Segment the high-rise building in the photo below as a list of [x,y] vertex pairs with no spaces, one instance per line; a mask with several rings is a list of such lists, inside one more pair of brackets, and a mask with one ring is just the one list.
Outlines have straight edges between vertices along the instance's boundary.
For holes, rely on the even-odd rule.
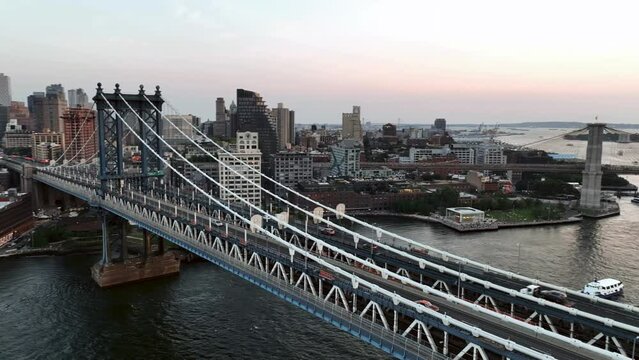
[[[167,115],[166,117],[181,130],[184,134],[190,138],[192,138],[197,134],[191,125],[198,127],[200,126],[200,117],[189,114],[187,115]],[[172,145],[186,144],[191,142],[184,136],[173,126],[167,122],[162,127],[162,138]]]
[[215,121],[223,121],[227,120],[227,111],[225,106],[225,102],[224,98],[220,97],[219,96],[216,100],[216,117]]
[[69,108],[62,117],[64,128],[63,146],[66,151],[65,156],[65,160],[75,159],[76,160],[88,159],[96,153],[97,149],[97,137],[95,133],[96,119],[95,112],[79,105],[73,108]]
[[342,113],[342,140],[350,139],[361,142],[363,138],[361,122],[360,106],[353,106],[353,113]]
[[43,108],[43,130],[62,133],[64,132],[64,127],[62,123],[61,118],[67,107],[67,103],[64,89],[61,84],[53,84],[46,87],[45,98]]
[[258,93],[242,89],[237,89],[237,132],[255,132],[259,134],[259,148],[262,154],[262,167],[265,172],[272,173],[269,162],[270,156],[278,151],[278,140],[276,123],[269,109],[262,98]]
[[331,147],[332,156],[331,167],[331,176],[350,177],[358,177],[360,172],[360,153],[361,151],[359,142],[352,139],[347,139]]
[[12,99],[11,90],[11,86],[10,77],[4,73],[0,73],[0,106],[10,106]]
[[293,110],[289,110],[289,127],[290,141],[292,145],[296,145],[297,144],[296,140],[295,123],[295,111]]
[[224,98],[220,97],[216,99],[216,116],[215,121],[212,126],[213,128],[213,136],[219,138],[228,139],[234,136],[231,132],[231,123],[229,111],[226,109],[225,104]]
[[9,122],[10,107],[8,106],[0,105],[0,141],[4,136],[4,134],[6,126]]
[[446,130],[446,120],[443,118],[436,118],[434,122],[434,129],[439,131],[441,132],[445,132]]
[[290,110],[284,107],[282,103],[278,103],[278,107],[271,110],[272,116],[276,119],[278,138],[278,143],[279,149],[285,149],[287,145],[292,143],[291,138],[290,114]]
[[66,100],[65,95],[64,87],[60,84],[52,84],[48,86],[47,86],[45,90],[46,90],[46,95],[52,95],[54,94],[60,96]]
[[235,137],[238,128],[237,111],[237,106],[234,101],[232,101],[229,107],[229,122],[230,120],[228,131],[229,129],[228,136],[230,138]]
[[[261,191],[259,187],[248,183],[250,182],[224,166],[220,165],[218,173],[219,179],[219,183],[228,190],[220,189],[220,199],[224,201],[235,202],[240,202],[232,193],[239,195],[242,198],[257,206],[261,206]],[[259,134],[255,132],[237,132],[236,149],[233,155],[260,172],[262,159],[262,154],[259,149]],[[261,184],[261,175],[250,169],[232,156],[225,153],[218,153],[218,157],[220,161],[256,184]]]
[[383,125],[382,130],[382,135],[385,137],[396,137],[397,135],[397,127],[394,125],[390,123],[386,123],[388,124]]
[[44,92],[35,92],[27,97],[27,105],[29,112],[31,120],[31,130],[36,132],[40,132],[44,130],[44,106],[46,98]]
[[69,108],[74,108],[78,107],[87,108],[89,107],[89,99],[87,95],[81,87],[77,89],[72,89],[68,91],[68,104]]
[[29,111],[24,102],[12,101],[9,111],[9,119],[15,119],[19,125],[25,126],[27,130],[31,130],[32,126]]
[[71,108],[75,108],[77,105],[77,96],[76,89],[70,89],[72,90],[68,90],[68,99],[67,97],[68,102],[68,106]]
[[312,160],[309,153],[289,151],[282,151],[272,155],[274,174],[274,178],[280,183],[289,187],[293,187],[301,182],[311,181],[313,178],[313,173]]

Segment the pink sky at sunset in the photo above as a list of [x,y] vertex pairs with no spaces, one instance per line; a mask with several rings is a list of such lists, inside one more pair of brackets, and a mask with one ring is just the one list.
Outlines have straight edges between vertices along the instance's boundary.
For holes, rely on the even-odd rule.
[[526,4],[506,1],[469,2],[391,1],[281,1],[276,3],[253,1],[115,1],[115,6],[69,1],[51,2],[41,1],[8,2],[2,6],[9,14],[0,25],[0,71],[12,77],[14,98],[24,101],[32,91],[42,91],[48,83],[61,83],[67,88],[83,87],[92,93],[97,81],[109,84],[120,82],[125,90],[133,91],[139,83],[162,86],[165,93],[181,111],[197,114],[204,119],[213,117],[215,97],[224,96],[229,103],[238,87],[260,92],[271,107],[281,102],[296,110],[299,122],[338,123],[342,112],[349,111],[353,104],[361,105],[365,119],[375,122],[397,121],[429,124],[435,117],[445,117],[451,122],[590,121],[597,113],[603,121],[639,123],[639,24],[636,20],[639,7],[636,2],[540,1]]

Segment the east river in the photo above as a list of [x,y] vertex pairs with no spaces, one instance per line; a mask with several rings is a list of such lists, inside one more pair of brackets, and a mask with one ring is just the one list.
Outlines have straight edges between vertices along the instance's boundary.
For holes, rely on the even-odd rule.
[[[385,354],[252,285],[208,263],[186,264],[179,276],[105,290],[98,288],[90,278],[89,269],[98,257],[80,255],[62,257],[37,257],[0,260],[0,359],[103,358],[107,359],[244,358],[275,359],[386,359]],[[443,227],[415,221],[373,218],[369,221],[403,235],[451,252],[576,289],[594,278],[611,277],[625,281],[626,296],[620,300],[639,305],[639,205],[631,204],[629,197],[620,200],[622,215],[597,221],[588,220],[570,225],[502,230],[484,233],[460,234]],[[639,184],[639,177],[628,177],[635,184]]]

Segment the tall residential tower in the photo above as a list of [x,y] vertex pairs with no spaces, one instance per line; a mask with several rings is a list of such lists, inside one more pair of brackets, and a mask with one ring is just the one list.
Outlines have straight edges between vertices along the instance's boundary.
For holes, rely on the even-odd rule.
[[361,142],[363,141],[362,127],[361,123],[360,106],[353,106],[353,113],[342,113],[342,140],[350,139]]
[[237,132],[254,132],[258,133],[259,145],[262,155],[263,168],[267,173],[271,173],[269,161],[271,155],[276,153],[278,149],[278,145],[277,126],[275,120],[271,115],[271,112],[262,98],[258,93],[242,89],[237,89],[237,108],[236,112]]
[[11,88],[10,77],[4,74],[5,73],[0,73],[0,106],[10,106],[12,99],[11,92]]

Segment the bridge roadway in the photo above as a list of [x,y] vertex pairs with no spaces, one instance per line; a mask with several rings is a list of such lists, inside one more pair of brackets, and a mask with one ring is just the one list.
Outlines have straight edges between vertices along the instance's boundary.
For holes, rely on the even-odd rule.
[[[189,212],[194,216],[195,212],[189,210],[185,211],[184,209],[179,209],[180,215],[182,215],[186,214],[188,219]],[[169,203],[163,204],[163,207],[167,207],[168,209],[172,209],[176,206],[175,205]],[[457,306],[448,309],[449,306],[442,305],[446,308],[452,313],[454,312]],[[484,328],[490,325],[484,321],[479,323],[482,325],[479,327]],[[503,323],[499,321],[497,321],[497,323],[490,326],[499,326],[503,327]],[[544,345],[539,343],[537,347],[533,346],[535,348],[540,349],[540,345],[548,348],[548,344]],[[548,351],[553,351],[557,352],[561,350],[554,349],[554,350],[549,348],[550,350]],[[376,276],[380,281],[384,280],[378,277],[377,277]],[[587,355],[591,358],[593,358],[591,353],[591,355]],[[467,317],[469,318],[469,319],[474,317],[471,316]],[[392,285],[397,285],[396,283],[394,284],[389,284]],[[506,331],[510,333],[511,330]],[[163,199],[161,202],[165,203],[164,202]],[[495,320],[494,318],[490,320]],[[468,309],[464,309],[462,310],[466,310]],[[504,337],[508,338],[508,336]],[[494,334],[498,335],[497,333]],[[538,334],[534,334],[537,335],[538,337]],[[559,358],[563,358],[563,355],[562,357]],[[456,310],[459,311],[459,309]]]
[[[578,325],[586,327],[593,330],[580,335],[582,331],[578,328],[575,335],[586,343],[600,331],[608,335],[614,336],[631,341],[636,335],[635,333],[619,330],[615,332],[611,330],[607,324],[579,317],[572,314],[570,309],[563,307],[563,311],[540,305],[532,301],[519,298],[512,298],[509,294],[493,290],[487,290],[482,286],[468,282],[463,284],[463,288],[481,294],[491,295],[502,306],[501,313],[508,313],[508,308],[504,309],[502,305],[516,304],[532,310],[523,313],[519,310],[512,310],[513,314],[525,319],[534,311],[549,316],[553,319],[573,322]],[[319,230],[319,225],[313,225],[308,228],[308,233],[322,239],[328,243],[339,247],[364,259],[368,257],[373,259],[377,264],[388,264],[406,269],[413,274],[419,274],[437,280],[443,280],[452,286],[457,284],[457,278],[447,277],[439,272],[427,269],[423,270],[413,262],[385,250],[376,251],[372,254],[368,254],[361,246],[357,250],[354,246],[352,239],[341,236],[334,237],[322,234]],[[200,196],[182,193],[179,197],[186,203],[193,201],[200,203],[203,208],[208,205],[207,200],[203,201]],[[611,315],[622,323],[635,324],[615,308],[608,306]],[[585,301],[590,301],[590,298],[575,298],[593,309],[592,313],[602,315],[596,305]],[[440,258],[430,257],[438,263],[449,266],[451,270],[458,271],[459,265],[445,262]],[[236,211],[243,214],[248,218],[252,214],[241,207],[234,207]],[[293,221],[298,228],[303,229],[305,225],[301,220]],[[483,272],[471,273],[462,267],[462,271],[485,278]],[[178,213],[183,216],[193,216],[194,212]],[[516,285],[512,287],[517,291],[523,286]],[[470,269],[477,271],[473,266],[466,266]],[[138,200],[142,201],[142,195],[138,195]],[[177,196],[173,192],[170,196]],[[487,274],[490,281],[491,274]],[[569,335],[564,331],[565,336]]]
[[[160,200],[161,208],[164,208],[161,212],[180,221],[186,220],[187,224],[189,222],[188,217],[190,215],[196,215],[195,212],[186,209],[180,208],[177,209],[178,215],[174,217],[175,205],[159,199],[154,200],[150,200],[153,204],[146,205],[150,210],[158,211],[155,207],[155,201]],[[271,239],[263,236],[259,239],[255,236],[251,236],[251,241],[244,246],[253,246],[256,238],[264,244],[262,248],[271,253],[273,249],[278,249],[277,253],[279,253],[281,258],[286,259],[288,256],[287,248],[281,246],[281,244],[275,242]],[[361,328],[361,314],[360,317],[360,328],[359,333],[354,333],[352,329],[355,325],[352,320],[353,316],[350,313],[351,321],[347,328],[342,325],[338,325],[343,329],[368,341],[379,347],[384,347],[384,340],[379,340],[381,344],[376,344],[374,338],[374,337],[378,335],[374,335],[371,329],[375,328],[376,324],[371,323],[368,335],[366,335],[366,330]],[[70,190],[62,186],[57,186],[46,177],[42,179],[46,183],[80,198],[87,201],[93,201],[91,198],[93,197],[92,192],[84,192],[80,193],[74,189]],[[488,343],[484,343],[482,346],[488,349],[494,349],[499,347],[500,345],[496,343],[492,343],[482,337],[477,338],[477,336],[468,332],[464,334],[463,330],[461,334],[466,339],[480,339],[482,341],[488,341]],[[162,236],[168,236],[153,225],[149,226],[144,224],[144,219],[139,216],[136,220],[135,214],[131,214],[137,223],[147,229]],[[232,238],[241,239],[245,230],[240,227],[231,225],[233,236],[228,232],[225,236],[227,238]],[[411,353],[416,354],[418,358],[433,358],[439,359],[438,354],[433,354],[433,357],[428,353],[424,351],[429,349],[416,350]],[[214,258],[210,258],[206,252],[204,254],[196,249],[195,253],[200,255],[215,263],[243,277],[242,275],[226,267]],[[105,209],[125,218],[129,218],[130,217],[116,209],[112,209],[107,203],[100,202],[100,206],[105,208]],[[394,339],[397,334],[393,333],[392,336],[392,344],[388,338],[385,346],[387,346],[386,350],[400,357],[405,358],[405,354],[394,352],[388,350],[388,346],[391,346],[396,343]],[[522,359],[527,357],[513,354],[508,356],[513,359]],[[298,253],[296,264],[301,265],[303,260]],[[285,297],[285,299],[303,308],[308,309],[289,299],[290,297]],[[337,325],[334,320],[329,320],[325,314],[322,318]],[[175,240],[169,235],[168,239],[179,244],[181,243]],[[264,288],[263,284],[259,284],[247,278],[247,279]],[[192,247],[186,246],[187,249],[193,251]],[[414,345],[409,344],[408,348],[414,348]],[[381,329],[377,326],[381,333],[384,329]],[[501,350],[507,353],[510,350]],[[356,290],[359,296],[360,291],[361,290]],[[303,261],[304,267],[307,261]],[[186,214],[186,218],[181,216]],[[405,341],[404,343],[403,347],[406,347]],[[362,337],[362,332],[364,333],[364,337]],[[390,338],[390,334],[386,336]],[[209,217],[204,217],[204,220]],[[578,351],[583,352],[583,350],[579,350]]]
[[[450,261],[445,261],[440,257],[436,257],[425,253],[412,252],[413,255],[423,258],[429,261],[446,267],[454,271],[458,271],[490,282],[499,285],[519,291],[521,289],[531,284],[514,278],[510,279],[503,275],[492,273],[488,273],[479,268],[469,264],[461,264]],[[605,317],[629,324],[639,324],[639,313],[624,310],[601,302],[593,303],[590,298],[582,297],[569,297],[570,301],[575,303],[573,308]],[[337,237],[332,238],[321,233],[319,224],[309,227],[309,233],[326,241],[339,242],[342,246],[350,251],[355,250],[352,239],[347,238],[342,235]],[[384,249],[380,249],[372,255],[373,260],[381,255],[381,259],[384,260],[391,258],[398,261],[409,263]],[[302,225],[300,220],[297,224]]]
[[[490,332],[501,337],[548,354],[558,359],[609,359],[609,357],[598,354],[583,348],[577,348],[571,344],[553,339],[542,333],[537,333],[513,324],[505,323],[497,318],[480,314],[468,307],[463,307],[431,296],[427,299],[439,306],[441,312],[459,319],[463,319],[469,324]],[[354,272],[366,279],[409,299],[416,300],[424,299],[423,293],[418,290],[394,281],[384,279],[379,276],[336,260],[330,260],[335,264],[350,272]],[[270,238],[260,234],[249,233],[250,238],[249,243],[260,245],[270,251],[275,249],[284,256],[288,256],[288,249]],[[178,207],[176,216],[185,219],[193,219],[198,218],[197,222],[203,224],[208,223],[208,216],[202,216],[196,211]],[[153,206],[160,200],[160,209],[170,214],[175,211],[175,204],[159,199],[146,198],[149,204]],[[246,229],[227,222],[229,236],[243,239]],[[141,193],[132,192],[139,201],[144,197]],[[296,259],[303,262],[303,257],[298,254]]]
[[[459,171],[463,172],[471,170],[475,170],[479,171],[484,170],[500,171],[529,172],[564,173],[581,173],[584,169],[584,163],[563,163],[541,164],[519,164],[515,163],[501,164],[472,164],[450,163],[446,162],[438,163],[425,163],[421,162],[411,163],[381,162],[361,162],[361,169],[367,169],[385,167],[395,170],[440,170]],[[639,165],[602,165],[603,172],[630,175],[634,175],[639,174]]]
[[[512,324],[505,323],[498,319],[478,313],[469,308],[463,307],[432,296],[425,297],[423,292],[389,279],[384,279],[367,271],[336,260],[328,260],[336,265],[384,288],[391,290],[404,297],[415,301],[427,298],[431,302],[439,307],[441,312],[458,319],[462,319],[470,325],[475,326],[501,337],[550,355],[558,359],[573,359],[577,360],[600,359],[609,359],[609,357],[592,352],[587,349],[577,349],[572,345],[520,327]],[[260,244],[269,249],[276,249],[283,254],[287,254],[288,250],[281,245],[276,243],[272,239],[260,234],[251,234],[250,242]],[[229,225],[229,235],[240,238],[244,236],[245,229],[235,225]],[[297,261],[303,261],[303,257],[298,254]]]
[[[490,332],[501,337],[551,355],[559,359],[609,359],[609,357],[598,354],[583,348],[577,348],[573,345],[550,337],[542,333],[537,333],[513,324],[505,323],[498,318],[480,314],[468,307],[464,307],[429,295],[428,300],[438,305],[441,312],[459,319],[463,319],[469,324]],[[416,300],[424,299],[423,292],[392,280],[384,279],[379,276],[340,261],[332,260],[333,263],[368,280],[409,299]],[[261,234],[250,234],[251,239],[249,242],[253,244],[257,241],[261,242],[268,249],[276,249],[283,254],[288,254],[288,249]],[[197,222],[203,224],[208,223],[208,216],[202,216],[196,211],[179,207],[177,216],[186,219],[193,219],[198,218]],[[245,229],[227,222],[229,235],[239,238],[244,238]],[[162,210],[172,213],[175,209],[175,205],[164,200],[147,198],[150,204],[156,204],[160,200]],[[139,201],[144,197],[141,193],[132,192]],[[576,352],[582,352],[578,356]]]

